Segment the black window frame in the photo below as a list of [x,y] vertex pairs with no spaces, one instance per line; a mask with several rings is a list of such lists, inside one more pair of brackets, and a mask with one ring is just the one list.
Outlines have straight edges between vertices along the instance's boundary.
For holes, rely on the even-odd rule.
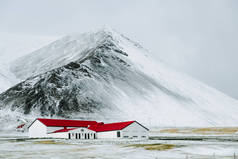
[[117,131],[117,138],[120,138],[121,136],[121,132],[119,131]]

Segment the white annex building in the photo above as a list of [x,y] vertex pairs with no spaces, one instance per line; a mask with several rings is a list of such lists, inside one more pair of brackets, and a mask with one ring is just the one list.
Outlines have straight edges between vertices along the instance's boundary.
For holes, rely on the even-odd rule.
[[148,129],[136,121],[131,121],[114,123],[110,123],[104,124],[103,122],[89,121],[75,120],[53,119],[37,118],[37,119],[33,121],[31,125],[29,127],[29,137],[32,138],[55,138],[78,139],[99,139],[122,138],[128,138],[147,139],[148,137],[148,133],[149,129]]

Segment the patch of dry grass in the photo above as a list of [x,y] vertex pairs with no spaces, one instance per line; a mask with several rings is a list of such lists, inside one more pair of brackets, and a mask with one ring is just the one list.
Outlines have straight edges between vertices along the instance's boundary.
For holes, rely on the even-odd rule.
[[237,132],[238,132],[238,127],[207,127],[203,128],[178,128],[164,129],[159,131],[159,133],[173,133],[190,134],[197,134],[210,135],[215,134],[213,135],[229,134],[233,134]]
[[58,142],[57,142],[53,140],[42,140],[40,141],[36,141],[33,143],[38,144],[50,144],[63,145],[67,145],[70,143]]
[[175,148],[181,147],[181,146],[170,144],[135,144],[131,145],[126,146],[128,147],[143,148],[146,150],[153,150],[164,151],[169,150]]
[[94,148],[79,148],[75,149],[67,150],[68,151],[74,152],[83,151],[88,151],[96,149]]
[[158,131],[161,133],[179,133],[181,131],[177,128],[172,128],[174,129],[165,129]]
[[237,132],[238,130],[238,128],[236,127],[231,127],[221,128],[210,127],[206,128],[202,128],[192,129],[191,133],[192,131],[192,133],[205,134],[233,134]]

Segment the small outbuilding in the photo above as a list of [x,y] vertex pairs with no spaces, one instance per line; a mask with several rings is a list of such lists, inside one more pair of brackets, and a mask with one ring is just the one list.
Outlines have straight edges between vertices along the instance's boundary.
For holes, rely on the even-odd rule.
[[148,133],[149,129],[145,127],[136,121],[129,121],[125,122],[109,123],[108,124],[100,123],[95,125],[91,125],[88,129],[95,131],[97,134],[97,138],[136,138],[140,139],[141,138],[148,138]]
[[37,119],[33,121],[31,125],[29,127],[29,137],[32,138],[55,138],[78,139],[107,139],[126,138],[147,139],[148,137],[148,133],[149,129],[145,127],[136,121],[132,121],[112,123],[108,123],[104,124],[103,122],[90,121],[76,120],[54,119],[37,118]]

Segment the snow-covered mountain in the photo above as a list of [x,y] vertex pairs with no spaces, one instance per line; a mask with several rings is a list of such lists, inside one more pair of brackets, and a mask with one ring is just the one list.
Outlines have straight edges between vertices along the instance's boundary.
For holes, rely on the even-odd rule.
[[181,73],[174,71],[164,64],[158,61],[154,61],[149,52],[139,45],[126,37],[110,29],[103,29],[98,31],[77,35],[70,35],[56,41],[34,52],[19,59],[13,63],[11,69],[18,78],[24,81],[11,88],[0,95],[0,106],[2,110],[20,112],[24,114],[35,114],[45,116],[60,116],[76,118],[84,118],[108,120],[137,120],[148,125],[159,126],[233,126],[238,124],[238,101],[229,97],[214,89]]

